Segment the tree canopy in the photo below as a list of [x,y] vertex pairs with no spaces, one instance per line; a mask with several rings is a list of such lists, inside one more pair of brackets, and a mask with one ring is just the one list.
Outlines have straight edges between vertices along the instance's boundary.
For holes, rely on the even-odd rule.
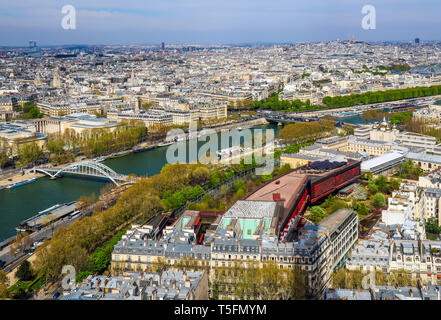
[[356,105],[372,104],[377,103],[422,97],[427,96],[437,95],[441,93],[441,85],[434,85],[436,86],[424,87],[418,87],[402,89],[397,89],[382,91],[366,92],[366,93],[342,96],[324,97],[321,101],[329,108],[344,107],[348,107]]
[[33,273],[31,269],[31,265],[29,261],[26,260],[22,262],[15,274],[15,275],[19,280],[23,281],[27,281],[32,279],[33,277]]

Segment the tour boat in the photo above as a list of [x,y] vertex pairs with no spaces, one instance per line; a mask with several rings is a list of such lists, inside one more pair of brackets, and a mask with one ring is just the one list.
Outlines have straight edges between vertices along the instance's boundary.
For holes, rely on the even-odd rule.
[[164,142],[160,144],[158,144],[158,147],[168,146],[173,144],[175,142],[172,141],[170,142]]
[[34,178],[24,181],[16,183],[7,187],[8,189],[12,189],[17,187],[31,183],[36,181],[36,178]]

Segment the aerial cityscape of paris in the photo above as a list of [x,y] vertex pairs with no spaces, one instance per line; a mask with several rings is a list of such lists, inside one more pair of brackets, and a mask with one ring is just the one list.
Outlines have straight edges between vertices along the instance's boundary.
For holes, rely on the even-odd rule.
[[279,313],[309,300],[441,300],[441,1],[432,0],[351,0],[238,0],[234,1],[182,0],[145,1],[137,0],[59,0],[0,0],[0,301],[7,304],[14,300],[51,300],[68,306],[72,301],[119,300],[145,300],[143,307],[155,306],[153,300],[168,300],[156,310],[177,317],[191,316],[199,318],[233,315],[275,316],[274,299],[280,304]]

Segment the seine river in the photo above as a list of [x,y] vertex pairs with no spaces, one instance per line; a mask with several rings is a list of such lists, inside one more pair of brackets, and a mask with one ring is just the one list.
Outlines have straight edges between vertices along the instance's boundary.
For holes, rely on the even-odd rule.
[[[348,123],[356,125],[359,124],[366,124],[366,121],[361,118],[361,115],[353,115],[355,116],[345,117],[334,117],[334,119],[338,121],[342,121]],[[371,123],[378,122],[378,120],[369,120],[368,123]],[[386,112],[389,110],[385,109],[383,109],[378,111],[382,112]],[[440,100],[435,103],[437,105],[441,105],[441,100]],[[422,107],[417,107],[414,109],[419,109]]]
[[[100,191],[108,182],[104,180],[99,180],[70,176],[66,176],[60,179],[52,180],[46,177],[39,179],[33,183],[18,187],[14,189],[8,189],[0,190],[0,241],[12,236],[16,234],[15,228],[19,223],[45,209],[59,203],[64,203],[76,200],[83,195],[99,194]],[[133,153],[127,156],[115,159],[110,159],[102,162],[120,174],[135,174],[139,176],[151,176],[160,173],[163,166],[167,163],[166,158],[167,147],[160,147],[155,149],[139,153]],[[279,128],[275,125],[266,125],[264,126],[257,126],[253,129],[274,129],[277,135]],[[189,146],[189,142],[179,142],[179,144],[185,144],[188,151]],[[220,140],[220,134],[218,134],[218,149],[221,149]],[[204,141],[198,141],[198,148],[204,144]]]
[[[82,177],[66,176],[60,179],[52,180],[46,177],[40,179],[36,182],[13,189],[8,189],[0,190],[0,241],[16,234],[15,228],[20,222],[57,203],[64,203],[76,200],[83,195],[99,194],[100,190],[109,182],[102,180],[94,180]],[[151,176],[159,173],[164,165],[167,163],[166,156],[167,147],[162,147],[140,153],[133,153],[127,156],[115,159],[110,159],[102,162],[120,174],[135,174],[139,176]],[[334,119],[353,124],[363,124],[366,122],[358,115],[354,116]],[[256,126],[255,129],[265,129],[269,128],[274,129],[276,134],[280,128],[271,124],[263,126]],[[180,144],[185,144],[188,152],[189,142],[180,142]],[[198,148],[205,143],[204,141],[198,141]],[[218,149],[220,149],[220,134],[218,134]],[[436,103],[441,105],[441,100]]]

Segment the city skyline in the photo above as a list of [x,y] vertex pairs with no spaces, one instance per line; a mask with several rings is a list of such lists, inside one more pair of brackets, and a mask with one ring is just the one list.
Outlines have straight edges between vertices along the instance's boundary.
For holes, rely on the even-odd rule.
[[[64,16],[61,9],[71,3],[65,3],[17,1],[13,3],[0,3],[1,17],[0,46],[25,46],[29,40],[35,40],[40,46],[69,44],[128,45],[139,45],[168,43],[179,44],[219,44],[315,42],[337,40],[345,40],[353,37],[362,41],[410,41],[419,37],[422,41],[439,40],[436,32],[441,26],[437,13],[441,8],[441,3],[431,0],[425,0],[424,5],[405,1],[388,0],[385,4],[378,1],[317,1],[313,6],[306,1],[293,2],[282,0],[272,4],[261,1],[228,1],[220,3],[207,3],[195,0],[185,1],[166,0],[159,3],[145,3],[138,1],[109,1],[105,6],[98,0],[86,1],[80,0],[72,4],[76,11],[76,30],[64,30],[60,24]],[[364,30],[361,26],[361,21],[365,15],[360,12],[365,5],[372,5],[376,11],[376,29]]]
[[[290,309],[295,300],[441,300],[441,39],[440,0],[385,0],[275,0],[226,0],[220,3],[204,0],[168,0],[144,2],[139,0],[86,0],[68,1],[0,0],[0,300],[144,301],[147,307],[155,306],[154,300],[181,301],[179,307],[161,305],[160,314],[178,316],[243,315],[275,315],[270,301],[278,300],[277,310],[283,311],[283,300]],[[251,301],[245,304],[224,304],[224,299]],[[187,300],[205,300],[198,305],[186,306]],[[205,306],[207,300],[221,308]]]

